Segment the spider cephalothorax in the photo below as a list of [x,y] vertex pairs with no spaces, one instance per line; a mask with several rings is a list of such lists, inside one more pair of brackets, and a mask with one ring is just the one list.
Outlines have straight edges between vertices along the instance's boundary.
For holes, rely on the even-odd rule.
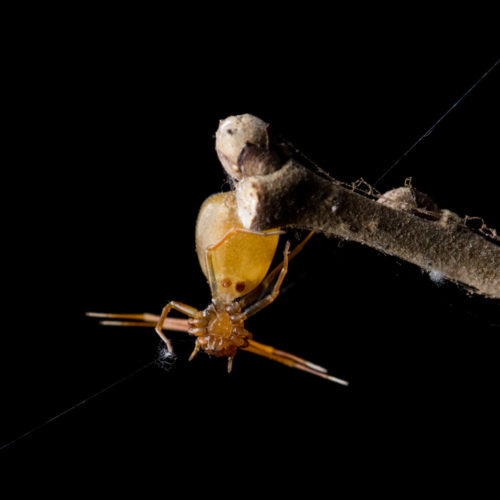
[[211,304],[205,310],[199,311],[196,317],[188,319],[189,328],[188,333],[197,337],[194,350],[191,356],[191,360],[201,348],[210,355],[218,356],[226,356],[230,358],[230,364],[238,349],[248,347],[252,335],[243,327],[244,321],[240,306],[237,302],[225,303],[220,303],[216,302]]

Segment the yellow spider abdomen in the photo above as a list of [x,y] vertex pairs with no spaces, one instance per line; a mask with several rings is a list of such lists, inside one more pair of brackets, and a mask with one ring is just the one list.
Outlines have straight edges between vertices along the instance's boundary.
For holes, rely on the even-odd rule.
[[[197,219],[195,235],[197,255],[203,272],[211,284],[214,299],[229,302],[248,293],[260,284],[265,277],[271,264],[278,243],[279,235],[275,234],[266,236],[261,233],[242,232],[234,231],[240,229],[245,230],[238,216],[236,200],[233,192],[226,192],[213,195],[206,199],[201,208]],[[211,262],[211,277],[209,271]]]

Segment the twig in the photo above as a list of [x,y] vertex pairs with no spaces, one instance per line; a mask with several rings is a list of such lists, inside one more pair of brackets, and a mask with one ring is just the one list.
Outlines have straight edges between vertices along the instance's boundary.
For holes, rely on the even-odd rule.
[[[333,179],[326,179],[316,174],[294,159],[285,144],[273,143],[267,124],[250,115],[241,115],[223,120],[217,134],[217,146],[219,157],[224,156],[226,171],[239,173],[235,186],[240,219],[245,227],[256,230],[284,227],[307,229],[364,244],[417,265],[429,272],[466,287],[472,292],[494,298],[500,298],[500,246],[467,227],[466,222],[451,211],[437,208],[430,198],[410,186],[395,189],[376,198],[360,193]],[[231,154],[224,154],[226,144],[231,144]],[[230,141],[237,138],[237,145]]]

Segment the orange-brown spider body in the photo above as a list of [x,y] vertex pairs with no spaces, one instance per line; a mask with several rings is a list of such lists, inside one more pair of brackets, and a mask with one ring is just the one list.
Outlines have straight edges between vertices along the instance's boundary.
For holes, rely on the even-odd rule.
[[[237,206],[233,191],[210,196],[203,204],[199,213],[195,231],[196,249],[202,271],[207,278],[212,293],[212,302],[203,312],[184,304],[172,300],[164,309],[155,329],[172,351],[171,345],[162,332],[163,322],[172,309],[176,310],[189,316],[187,332],[196,337],[195,348],[191,357],[201,350],[213,356],[225,356],[229,358],[228,365],[230,370],[234,356],[239,349],[249,348],[252,335],[244,327],[245,319],[270,303],[277,296],[281,282],[287,270],[287,265],[281,265],[278,279],[273,292],[261,300],[256,300],[255,291],[260,295],[269,285],[269,280],[265,279],[276,249],[281,231],[277,230],[258,232],[245,229],[242,225],[237,214]],[[289,245],[286,246],[285,261],[288,260]]]
[[[238,216],[234,192],[211,195],[203,204],[199,213],[195,231],[196,249],[202,271],[207,278],[212,296],[212,301],[207,308],[201,311],[191,306],[173,300],[164,307],[160,316],[148,314],[130,314],[88,313],[93,316],[140,320],[140,322],[116,321],[104,321],[103,323],[130,326],[155,326],[155,330],[165,343],[169,353],[173,353],[172,345],[163,330],[185,331],[197,339],[190,360],[201,350],[216,357],[228,357],[228,371],[231,371],[234,356],[240,349],[248,351],[342,384],[348,383],[327,374],[325,369],[294,355],[254,341],[250,332],[244,328],[244,321],[258,312],[275,300],[288,269],[288,262],[301,250],[312,234],[307,237],[290,252],[290,243],[286,242],[283,262],[268,272],[277,247],[279,236],[283,232],[278,229],[261,232],[245,229]],[[188,321],[167,317],[172,309],[189,317]],[[269,289],[268,293],[261,297]]]

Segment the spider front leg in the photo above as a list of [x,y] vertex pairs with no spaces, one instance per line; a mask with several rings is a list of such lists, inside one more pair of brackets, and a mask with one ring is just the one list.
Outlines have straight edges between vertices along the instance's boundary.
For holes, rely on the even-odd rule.
[[[268,274],[259,286],[241,299],[240,304],[243,309],[254,303],[271,284],[282,270],[284,265],[284,260],[271,271]],[[294,247],[292,251],[288,255],[288,263],[299,253],[300,253],[306,244],[315,233],[312,230],[298,245]]]
[[193,307],[179,302],[174,301],[170,301],[163,309],[159,320],[155,328],[156,332],[165,343],[169,352],[169,353],[173,354],[173,349],[170,341],[163,332],[164,324],[170,311],[173,309],[192,318],[196,317],[196,316],[199,311]]
[[280,288],[286,274],[288,270],[288,265],[290,250],[290,243],[291,242],[287,241],[285,246],[284,253],[284,257],[281,269],[272,291],[267,295],[260,300],[248,306],[242,313],[242,318],[246,320],[246,319],[260,311],[266,307],[274,301],[279,294]]

